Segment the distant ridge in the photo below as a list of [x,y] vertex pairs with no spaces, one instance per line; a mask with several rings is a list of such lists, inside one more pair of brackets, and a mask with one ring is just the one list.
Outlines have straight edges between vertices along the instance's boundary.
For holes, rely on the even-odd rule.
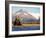
[[39,17],[34,16],[34,14],[30,12],[30,13],[22,9],[21,9],[14,14],[20,16],[18,17],[27,18],[33,18],[37,19]]
[[[12,18],[13,22],[15,20],[16,16],[20,16],[18,17],[25,19],[21,21],[25,23],[27,23],[38,22],[40,22],[40,16],[38,19],[36,18],[37,16],[35,18],[34,13],[33,15],[30,11],[30,13],[24,10],[21,9],[15,13]],[[14,17],[14,15],[15,15],[15,16]]]

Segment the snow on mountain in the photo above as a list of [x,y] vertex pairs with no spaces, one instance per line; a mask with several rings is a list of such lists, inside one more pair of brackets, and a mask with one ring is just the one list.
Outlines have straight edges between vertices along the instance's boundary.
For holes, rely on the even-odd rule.
[[39,13],[34,13],[28,12],[29,14],[33,16],[37,19],[39,19],[40,16]]
[[24,18],[28,18],[31,19],[29,18],[37,19],[38,20],[40,16],[38,13],[27,12],[21,9],[14,14],[13,15],[13,19],[15,19],[15,16],[18,15],[20,17]]

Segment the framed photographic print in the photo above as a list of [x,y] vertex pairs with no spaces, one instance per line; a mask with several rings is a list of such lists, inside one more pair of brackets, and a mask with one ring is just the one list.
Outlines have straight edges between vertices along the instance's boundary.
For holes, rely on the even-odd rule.
[[6,20],[6,24],[5,22],[6,26],[5,24],[6,28],[5,27],[6,30],[6,34],[5,32],[6,37],[16,37],[27,36],[31,36],[44,35],[45,33],[45,3],[37,2],[24,2],[20,1],[22,2],[18,1],[13,1],[15,2],[11,1],[9,1],[5,3],[6,7],[5,8],[6,13],[5,14],[6,18],[5,16]]

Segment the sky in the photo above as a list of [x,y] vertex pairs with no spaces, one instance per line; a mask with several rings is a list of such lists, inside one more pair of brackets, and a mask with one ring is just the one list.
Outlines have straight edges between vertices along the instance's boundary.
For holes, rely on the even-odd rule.
[[[39,19],[40,13],[40,7],[20,7],[12,6],[12,14],[14,14],[20,10],[22,9],[22,10],[27,12],[28,13],[32,15],[37,19]],[[22,12],[21,11],[21,13],[22,13]]]
[[40,8],[38,7],[17,7],[13,6],[12,9],[13,14],[14,13],[20,10],[21,8],[23,11],[35,13],[40,13]]

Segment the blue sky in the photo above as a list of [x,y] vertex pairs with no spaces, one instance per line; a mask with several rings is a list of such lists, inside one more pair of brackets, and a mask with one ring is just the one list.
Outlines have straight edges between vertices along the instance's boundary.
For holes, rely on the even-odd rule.
[[17,7],[13,6],[12,9],[13,14],[14,13],[20,10],[21,9],[22,9],[27,12],[38,13],[40,13],[40,8],[38,7]]

